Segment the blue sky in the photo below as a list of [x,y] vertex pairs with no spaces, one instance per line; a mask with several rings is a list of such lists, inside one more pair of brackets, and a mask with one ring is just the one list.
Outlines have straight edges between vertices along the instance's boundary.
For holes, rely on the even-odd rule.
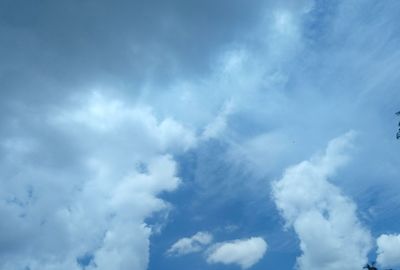
[[250,269],[349,270],[360,269],[367,261],[376,261],[380,268],[400,268],[400,169],[399,142],[396,138],[400,118],[394,114],[400,110],[400,23],[398,19],[400,4],[396,1],[337,1],[319,0],[253,1],[226,0],[182,1],[46,1],[36,2],[0,0],[0,270],[111,270]]

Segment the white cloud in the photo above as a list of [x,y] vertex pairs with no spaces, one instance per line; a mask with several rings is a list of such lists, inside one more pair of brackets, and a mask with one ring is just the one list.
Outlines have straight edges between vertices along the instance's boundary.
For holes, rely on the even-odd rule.
[[199,232],[197,233],[191,237],[184,238],[180,239],[176,242],[168,249],[167,254],[170,255],[179,256],[201,251],[208,245],[212,242],[213,238],[213,237],[210,233],[206,232]]
[[377,238],[377,248],[378,246],[377,254],[378,254],[377,258],[377,262],[381,265],[385,267],[390,266],[400,266],[400,235],[398,234],[383,234]]
[[207,257],[207,262],[210,264],[220,263],[225,264],[234,264],[239,265],[242,269],[246,269],[251,267],[259,261],[264,255],[267,250],[267,244],[263,238],[257,237],[253,237],[248,239],[243,239],[226,242],[218,243],[209,249]]
[[[196,144],[196,136],[192,131],[171,118],[167,118],[160,120],[156,118],[151,108],[143,105],[129,106],[117,99],[111,99],[97,91],[93,91],[88,97],[84,96],[76,96],[78,100],[86,100],[79,108],[62,109],[56,116],[51,116],[51,121],[65,129],[69,129],[69,132],[78,137],[82,129],[100,138],[100,139],[107,138],[111,139],[115,137],[125,145],[133,145],[136,147],[135,152],[139,150],[145,153],[149,152],[153,153],[159,151],[184,151]],[[121,129],[124,129],[125,133],[121,133]],[[73,130],[79,127],[80,130]],[[141,136],[146,133],[148,136]]]
[[341,193],[340,189],[327,180],[335,174],[337,169],[347,163],[348,159],[346,151],[351,145],[353,133],[349,133],[337,138],[330,142],[324,154],[315,156],[311,159],[302,162],[287,169],[281,179],[273,183],[273,197],[278,208],[285,219],[288,227],[293,227],[299,238],[302,255],[296,260],[300,270],[315,270],[319,269],[334,270],[342,269],[347,270],[357,269],[367,261],[367,254],[371,246],[371,238],[369,233],[361,224],[357,217],[356,206],[350,199]]
[[[75,270],[80,269],[76,259],[85,254],[93,254],[93,260],[86,269],[130,269],[143,270],[147,268],[149,257],[149,239],[153,229],[143,221],[157,211],[168,211],[169,204],[157,196],[162,192],[173,191],[179,186],[180,180],[176,175],[176,164],[171,155],[194,146],[197,141],[193,132],[172,119],[157,120],[150,109],[140,106],[129,106],[120,100],[107,97],[99,93],[95,94],[78,100],[79,105],[70,106],[57,109],[52,116],[43,117],[41,121],[33,123],[36,129],[44,131],[38,137],[33,134],[26,140],[23,136],[17,140],[4,139],[0,144],[7,158],[0,162],[2,182],[0,209],[2,220],[0,227],[0,240],[13,253],[3,252],[0,259],[0,269],[40,269]],[[53,157],[62,156],[60,162]]]

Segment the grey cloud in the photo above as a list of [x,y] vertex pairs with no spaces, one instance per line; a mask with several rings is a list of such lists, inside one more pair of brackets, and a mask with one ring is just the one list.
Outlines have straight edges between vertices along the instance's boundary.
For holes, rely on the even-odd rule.
[[[186,76],[208,70],[210,60],[225,44],[241,38],[243,32],[258,20],[261,12],[260,1],[249,2],[244,5],[239,1],[178,1],[82,1],[57,2],[48,1],[33,3],[21,1],[2,1],[0,9],[0,21],[2,34],[1,63],[1,87],[8,95],[20,93],[19,97],[45,100],[48,96],[59,97],[59,91],[69,91],[78,90],[82,85],[112,82],[135,87],[150,79],[162,82],[167,79],[173,80],[182,75]],[[137,91],[131,89],[133,95],[137,95]]]

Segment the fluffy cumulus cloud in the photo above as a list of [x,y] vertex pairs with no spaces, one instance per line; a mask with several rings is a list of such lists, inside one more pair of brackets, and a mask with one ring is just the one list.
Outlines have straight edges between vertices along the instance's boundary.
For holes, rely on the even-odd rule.
[[378,256],[377,257],[377,261],[380,265],[385,266],[400,266],[400,235],[398,234],[384,234],[380,236],[379,236],[377,240],[377,252]]
[[346,164],[349,158],[347,154],[348,149],[352,144],[353,133],[348,133],[331,141],[324,153],[302,162],[287,169],[281,179],[273,183],[273,197],[277,206],[285,220],[288,227],[293,227],[300,241],[300,247],[302,254],[297,260],[299,270],[315,270],[319,269],[334,270],[344,269],[346,270],[357,269],[367,261],[367,254],[371,247],[371,237],[369,231],[364,228],[357,217],[357,210],[353,201],[342,193],[339,188],[332,184],[328,179],[334,176],[338,168]]
[[212,242],[213,238],[213,237],[210,233],[206,232],[199,232],[197,233],[191,237],[187,237],[183,238],[180,239],[176,242],[167,250],[167,254],[170,255],[179,256],[201,251],[208,245]]
[[176,163],[171,155],[186,150],[195,144],[195,136],[192,132],[171,118],[158,120],[149,108],[131,105],[96,92],[76,99],[61,107],[52,108],[36,121],[27,122],[23,117],[15,119],[14,125],[9,127],[17,136],[1,138],[1,173],[2,181],[0,211],[2,217],[0,237],[0,269],[52,269],[67,270],[80,269],[84,265],[88,269],[146,269],[149,258],[149,237],[153,229],[144,222],[156,212],[169,210],[169,203],[157,197],[159,193],[176,190],[181,181],[176,175]]
[[234,264],[240,266],[243,270],[251,267],[262,259],[264,255],[267,250],[267,243],[263,238],[259,237],[252,237],[247,239],[241,239],[228,242],[217,243],[208,250],[207,261],[210,264],[214,264],[219,263],[228,265],[229,264]]

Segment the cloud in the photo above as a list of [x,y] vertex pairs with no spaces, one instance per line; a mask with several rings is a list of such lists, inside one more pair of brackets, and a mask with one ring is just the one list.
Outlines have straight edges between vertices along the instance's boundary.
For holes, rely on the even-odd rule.
[[[56,116],[50,116],[52,122],[64,129],[68,129],[73,132],[71,125],[80,126],[81,128],[98,136],[110,137],[115,136],[127,145],[133,145],[137,148],[136,151],[140,148],[143,152],[148,152],[153,153],[157,151],[173,151],[175,152],[184,151],[194,146],[196,142],[195,134],[171,118],[166,118],[160,121],[156,117],[151,107],[139,105],[135,106],[127,106],[120,100],[110,98],[97,91],[93,91],[86,95],[76,95],[73,99],[86,101],[81,108],[66,110],[67,109],[60,110]],[[126,134],[117,134],[122,128],[126,129]],[[130,136],[135,138],[135,140],[130,140],[126,136]],[[149,137],[139,136],[142,134],[149,134]],[[80,134],[74,134],[76,137]]]
[[309,160],[304,161],[287,169],[281,179],[273,183],[273,198],[281,214],[285,219],[287,227],[293,227],[300,241],[301,256],[296,260],[300,270],[315,270],[319,269],[334,270],[344,269],[348,270],[360,268],[367,260],[367,254],[371,247],[371,237],[369,231],[364,228],[357,217],[357,211],[355,203],[343,194],[339,189],[327,180],[334,176],[337,170],[348,162],[347,149],[351,147],[354,134],[350,132],[331,141],[323,154],[315,156]]
[[[253,199],[261,194],[262,200],[269,191],[259,192],[266,179],[277,179],[283,168],[307,158],[335,135],[354,128],[361,133],[354,165],[346,169],[345,176],[334,180],[336,185],[342,187],[358,201],[361,209],[370,208],[372,191],[374,213],[372,229],[381,224],[396,227],[399,200],[397,194],[400,156],[394,151],[399,144],[393,139],[397,123],[391,118],[398,109],[399,54],[398,23],[399,4],[394,0],[379,4],[374,1],[252,1],[245,5],[236,0],[232,1],[119,1],[118,5],[103,0],[31,4],[7,0],[0,3],[0,28],[3,33],[0,44],[0,90],[3,95],[0,101],[0,218],[0,269],[25,268],[28,263],[31,269],[73,269],[77,267],[75,258],[88,254],[89,263],[113,268],[112,264],[133,265],[140,269],[146,264],[151,227],[142,222],[157,211],[167,211],[171,206],[158,195],[176,189],[182,181],[176,177],[178,168],[199,184],[194,189],[205,195],[203,200],[184,207],[212,221],[212,215],[220,216],[221,205],[209,200],[213,196],[219,200],[229,201],[246,196]],[[300,197],[294,201],[280,201],[288,226],[293,226],[301,237],[304,258],[323,258],[324,262],[331,260],[318,255],[308,229],[319,224],[328,239],[342,239],[326,243],[326,250],[333,250],[351,241],[342,235],[335,209],[346,208],[342,213],[344,224],[356,213],[354,204],[333,186],[321,181],[322,199]],[[322,167],[321,155],[296,166],[300,172],[312,175]],[[209,145],[180,158],[178,165],[173,156],[200,144]],[[224,151],[212,140],[197,140],[194,130],[204,130],[200,138],[220,138]],[[231,216],[250,215],[258,221],[261,216],[250,211],[237,211]],[[94,85],[111,89],[88,95]],[[225,105],[234,100],[234,113]],[[268,228],[278,226],[272,216]],[[342,252],[359,245],[355,241]],[[321,200],[326,206],[314,208]],[[314,179],[306,196],[314,189]],[[325,252],[333,257],[341,252]],[[330,172],[320,178],[332,177]],[[140,206],[136,199],[147,203]],[[191,222],[185,218],[182,226]]]
[[210,264],[222,263],[223,264],[234,264],[239,265],[242,269],[246,269],[251,267],[259,261],[261,260],[267,250],[267,244],[263,238],[257,237],[252,237],[247,239],[234,240],[234,241],[218,243],[209,249],[207,253],[207,262]]
[[377,238],[377,254],[378,254],[377,258],[377,262],[384,267],[391,266],[399,266],[400,264],[400,235],[398,234],[383,234]]
[[[254,25],[262,11],[259,5],[266,5],[261,0],[241,7],[240,1],[223,1],[218,3],[208,0],[201,3],[174,1],[167,4],[159,1],[133,2],[121,0],[117,6],[106,1],[82,3],[78,1],[56,5],[52,3],[43,3],[38,6],[13,2],[0,3],[1,17],[0,22],[2,30],[6,32],[7,36],[0,51],[1,58],[0,69],[10,76],[2,77],[3,83],[1,89],[11,95],[16,96],[22,93],[31,96],[30,91],[40,86],[41,91],[36,91],[36,95],[49,99],[48,95],[56,98],[75,90],[65,86],[69,85],[80,86],[89,82],[96,82],[118,84],[123,81],[130,85],[137,85],[145,80],[158,81],[161,85],[170,79],[174,80],[177,76],[188,76],[204,72],[209,69],[209,62],[224,44],[234,40],[237,34],[250,25]],[[173,39],[168,36],[171,31],[177,33]],[[51,91],[56,85],[59,91]],[[25,78],[23,83],[16,78]],[[204,16],[208,16],[208,20],[204,20]],[[134,97],[138,93],[133,91]],[[91,17],[90,23],[87,16]],[[151,24],[145,23],[150,20]]]
[[231,101],[227,101],[229,102],[226,102],[221,110],[217,115],[205,128],[202,134],[202,137],[204,140],[216,138],[220,136],[227,128],[227,119],[234,109],[234,103]]
[[176,256],[180,256],[185,255],[191,253],[202,251],[205,247],[211,243],[213,239],[213,237],[210,233],[206,232],[199,232],[197,233],[191,237],[184,238],[180,239],[171,246],[167,251],[167,255]]
[[71,270],[82,268],[76,261],[83,256],[89,258],[85,269],[147,269],[149,257],[149,238],[153,229],[144,220],[159,211],[169,211],[169,203],[157,197],[161,193],[175,190],[182,181],[177,177],[177,165],[172,155],[194,146],[196,139],[194,133],[171,118],[158,119],[148,107],[130,105],[119,99],[98,92],[79,97],[40,116],[40,121],[18,117],[13,132],[19,136],[2,137],[0,145],[3,156],[0,164],[2,181],[0,208],[0,214],[3,220],[0,226],[0,269],[49,269]]

